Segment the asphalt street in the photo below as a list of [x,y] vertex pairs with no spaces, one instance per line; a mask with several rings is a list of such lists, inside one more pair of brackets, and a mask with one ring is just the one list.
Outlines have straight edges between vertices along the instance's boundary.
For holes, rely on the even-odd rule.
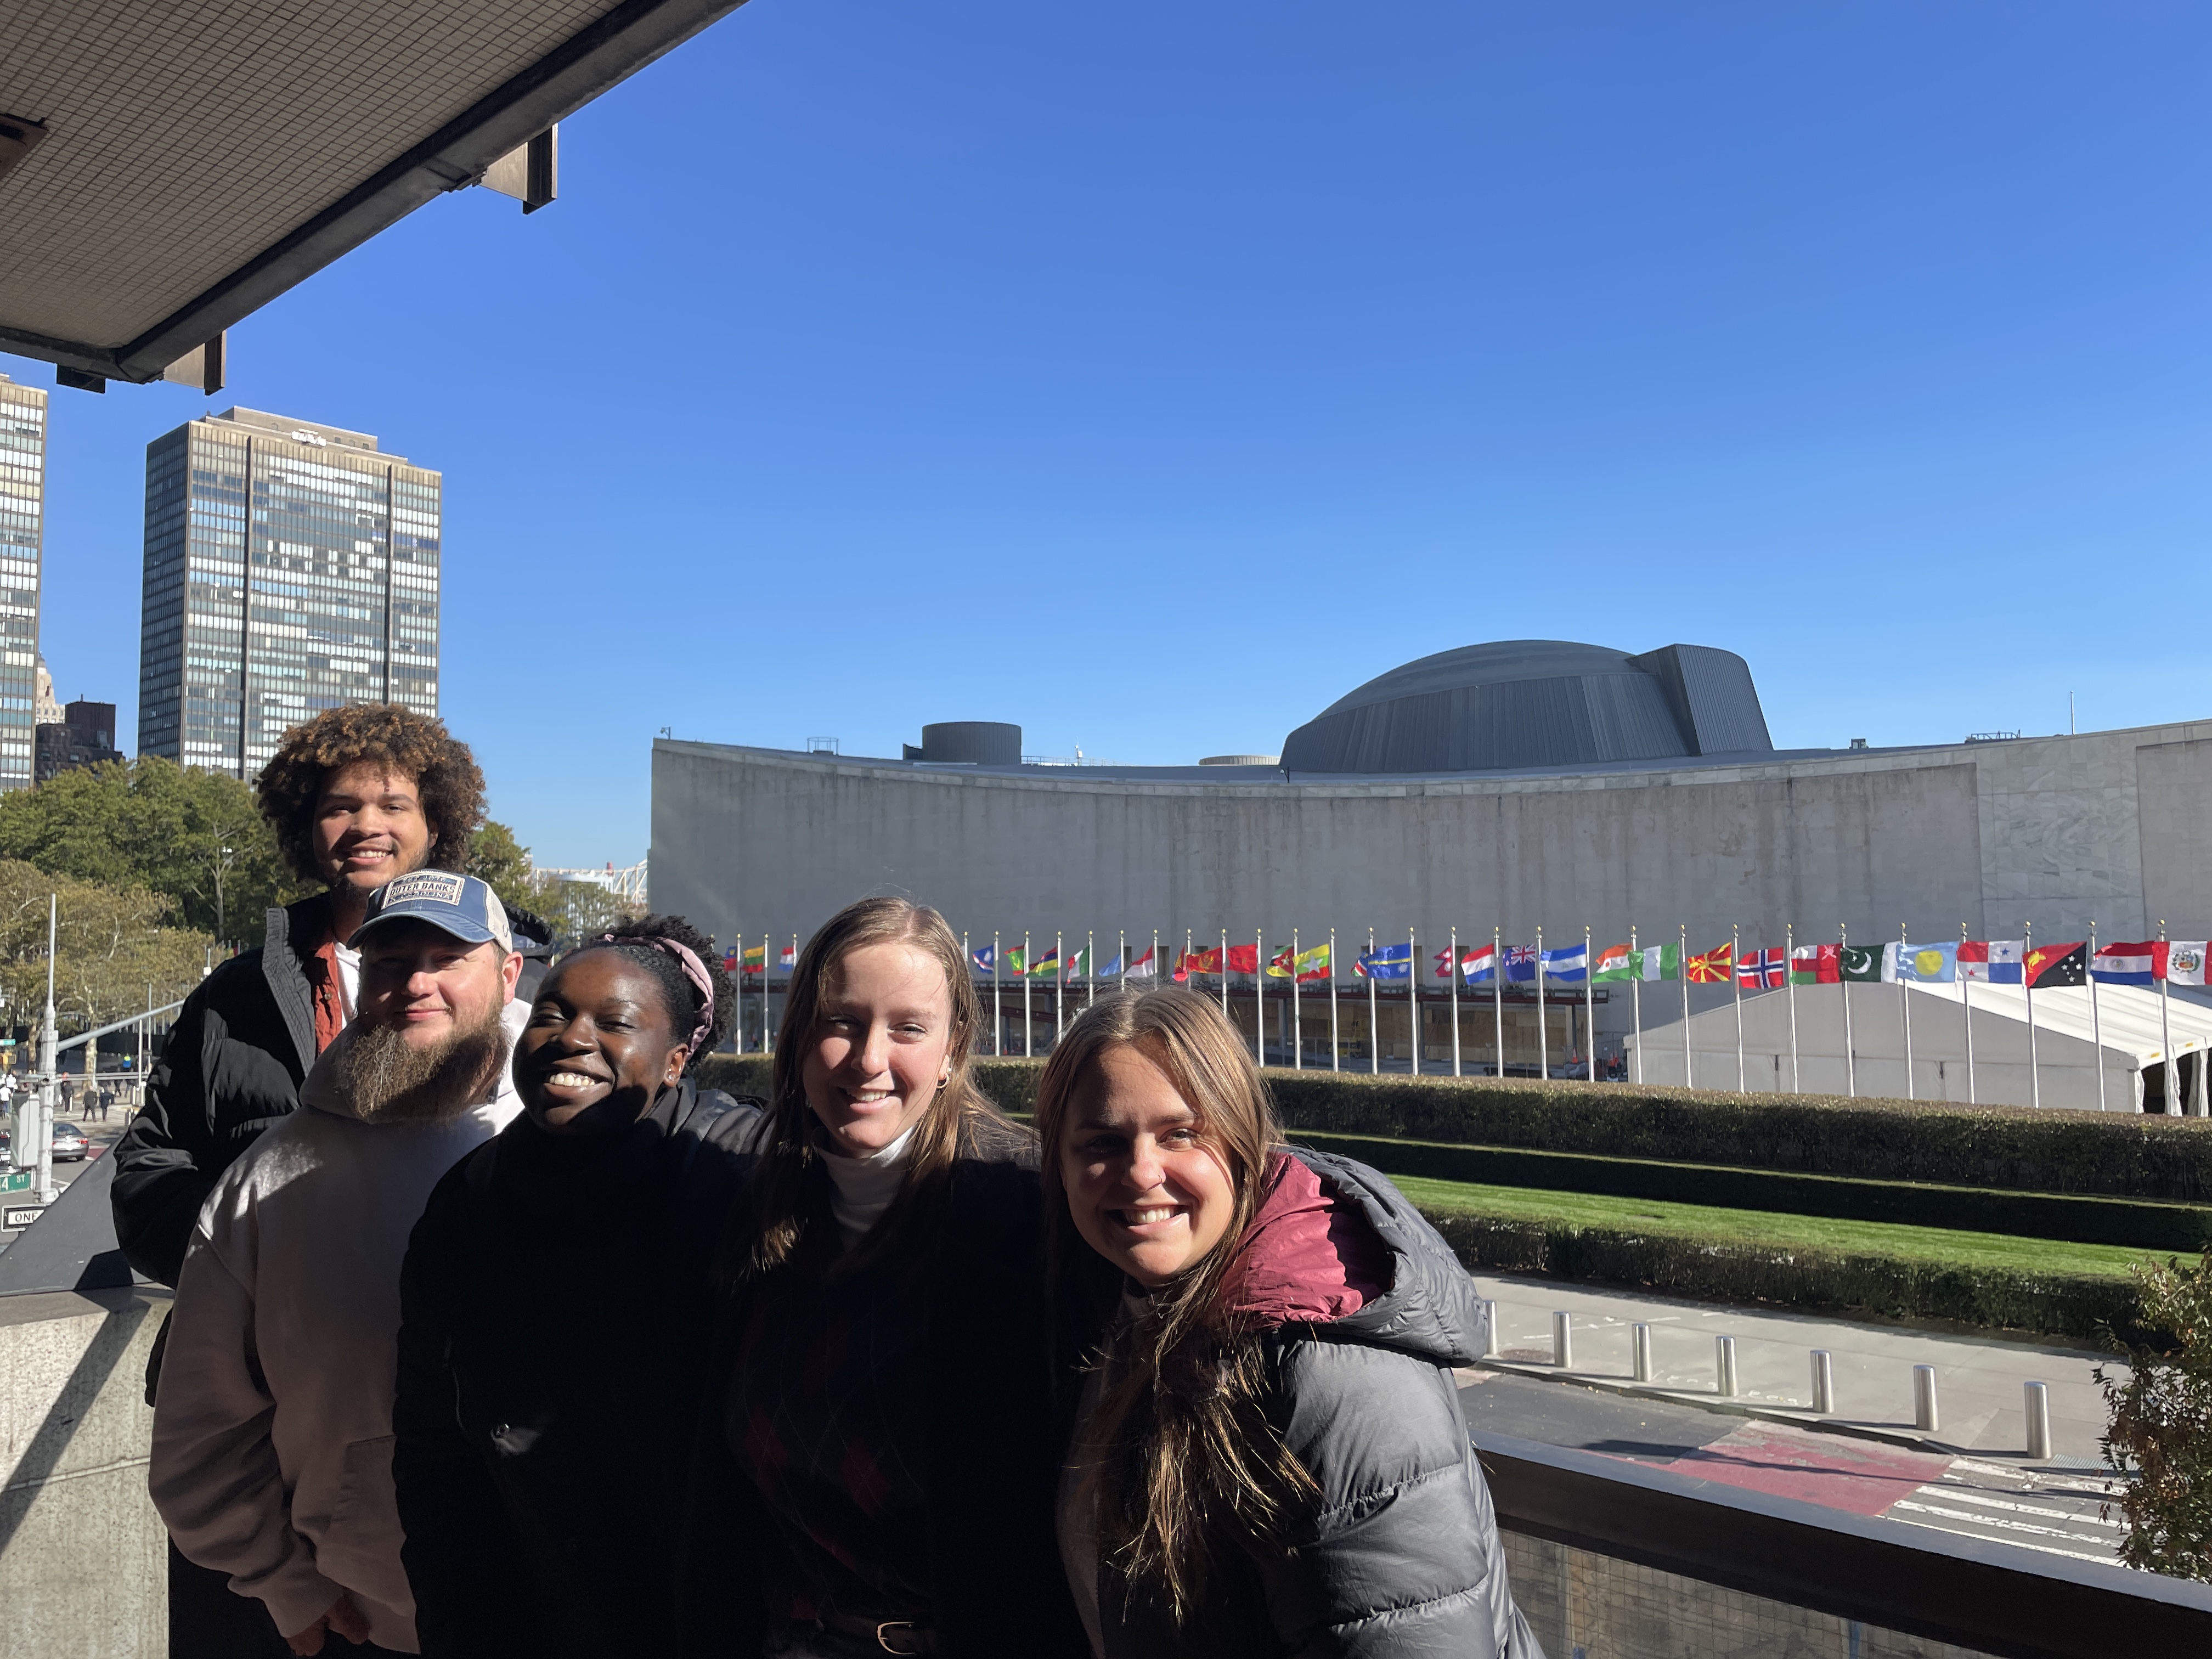
[[[57,1189],[64,1189],[76,1177],[91,1167],[95,1159],[106,1154],[127,1127],[132,1113],[119,1106],[111,1108],[106,1122],[82,1122],[72,1111],[66,1121],[82,1130],[93,1145],[86,1160],[56,1163],[53,1167]],[[0,1228],[0,1250],[4,1250],[18,1235],[18,1231]],[[26,1201],[29,1194],[9,1194],[17,1202]]]

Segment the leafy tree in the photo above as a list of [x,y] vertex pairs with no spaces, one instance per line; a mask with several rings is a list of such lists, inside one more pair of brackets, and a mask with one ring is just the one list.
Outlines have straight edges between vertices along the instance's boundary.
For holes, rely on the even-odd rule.
[[150,756],[69,771],[35,788],[0,794],[0,858],[23,860],[43,871],[113,887],[143,887],[170,901],[177,921],[227,941],[259,943],[266,909],[310,892],[287,867],[248,785],[234,778]]
[[172,908],[168,899],[144,887],[76,879],[13,860],[0,862],[0,993],[6,996],[11,1024],[35,1024],[43,1008],[46,993],[49,895],[57,899],[53,990],[58,1024],[65,1032],[107,1024],[144,1011],[149,985],[156,1006],[183,997],[202,977],[213,939],[204,933],[167,925]]
[[2112,1414],[2102,1444],[2106,1462],[2115,1472],[2131,1478],[2118,1506],[2130,1530],[2121,1547],[2122,1559],[2133,1566],[2176,1577],[2212,1581],[2212,1248],[2194,1265],[2144,1263],[2133,1269],[2142,1291],[2141,1322],[2148,1334],[2128,1344],[2129,1371],[2117,1382],[2101,1365],[2094,1372]]
[[529,849],[520,845],[511,828],[501,823],[489,820],[472,835],[465,872],[485,881],[508,908],[539,912],[547,904],[549,883],[534,873]]
[[615,929],[622,922],[635,920],[644,913],[642,908],[597,884],[571,879],[551,884],[538,908],[554,923],[563,942],[568,943]]

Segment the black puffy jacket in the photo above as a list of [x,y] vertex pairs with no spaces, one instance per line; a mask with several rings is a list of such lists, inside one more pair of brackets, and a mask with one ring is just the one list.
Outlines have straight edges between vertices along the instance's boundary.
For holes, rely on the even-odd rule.
[[1322,1492],[1318,1505],[1293,1534],[1288,1559],[1216,1560],[1198,1617],[1181,1630],[1108,1566],[1099,1574],[1100,1609],[1109,1659],[1542,1659],[1541,1649],[1512,1600],[1493,1511],[1459,1403],[1452,1366],[1473,1364],[1483,1349],[1482,1311],[1471,1279],[1445,1243],[1382,1175],[1346,1158],[1293,1147],[1330,1196],[1364,1221],[1391,1259],[1390,1288],[1352,1314],[1323,1322],[1281,1324],[1267,1339],[1273,1385],[1269,1417]]
[[393,1470],[421,1650],[429,1659],[662,1658],[673,1644],[675,1527],[687,1489],[690,1434],[700,1402],[713,1322],[708,1268],[726,1208],[748,1166],[760,1110],[685,1079],[621,1134],[569,1139],[544,1135],[525,1115],[455,1166],[436,1187],[412,1235],[402,1273]]

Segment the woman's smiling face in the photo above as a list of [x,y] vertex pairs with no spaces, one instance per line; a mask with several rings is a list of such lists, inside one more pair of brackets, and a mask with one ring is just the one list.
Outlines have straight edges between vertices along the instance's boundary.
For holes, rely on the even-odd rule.
[[617,949],[593,949],[570,957],[545,978],[516,1049],[512,1068],[515,1086],[532,1120],[549,1134],[574,1136],[611,1132],[641,1117],[662,1089],[680,1080],[688,1056],[686,1042],[672,1034],[660,983]]
[[825,976],[815,1024],[802,1061],[801,1079],[807,1103],[829,1134],[834,1151],[848,1157],[865,1157],[892,1144],[918,1121],[946,1079],[952,1036],[952,998],[942,967],[926,951],[892,941],[850,950]]
[[1221,1243],[1236,1211],[1235,1183],[1219,1155],[1206,1140],[1200,1119],[1159,1065],[1134,1043],[1115,1043],[1102,1049],[1072,1093],[1059,1159],[1061,1182],[1076,1228],[1092,1249],[1136,1281],[1152,1287],[1166,1284],[1200,1262]]

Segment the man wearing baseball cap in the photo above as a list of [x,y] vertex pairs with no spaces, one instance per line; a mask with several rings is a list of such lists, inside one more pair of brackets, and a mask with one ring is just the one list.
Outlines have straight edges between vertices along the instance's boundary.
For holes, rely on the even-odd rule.
[[358,1008],[301,1085],[299,1109],[270,1127],[227,1170],[202,1211],[185,1256],[156,1400],[149,1485],[155,1502],[182,1553],[263,1602],[294,1653],[315,1655],[334,1634],[337,1653],[417,1651],[391,1472],[399,1270],[410,1232],[439,1177],[518,1113],[506,1060],[528,1007],[513,1000],[520,965],[501,902],[480,879],[428,868],[398,876],[376,890],[348,945],[361,954]]

